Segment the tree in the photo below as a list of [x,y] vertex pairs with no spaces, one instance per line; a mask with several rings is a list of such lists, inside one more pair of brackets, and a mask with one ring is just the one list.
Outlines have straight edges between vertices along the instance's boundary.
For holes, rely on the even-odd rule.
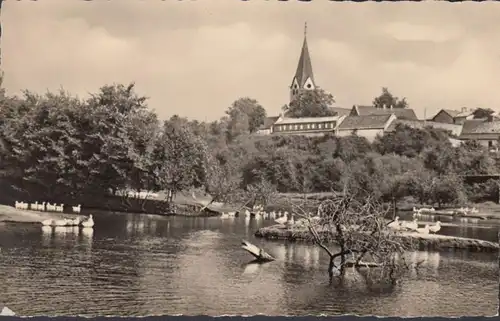
[[448,134],[444,131],[437,129],[428,128],[422,129],[413,128],[407,125],[401,124],[397,124],[394,131],[383,134],[385,135],[377,136],[372,145],[381,154],[385,154],[396,153],[394,154],[410,157],[416,157],[426,148],[443,148],[452,147]]
[[372,103],[375,108],[390,108],[388,107],[397,108],[406,108],[408,107],[408,103],[406,99],[407,98],[404,98],[400,99],[389,92],[388,88],[384,87],[383,86],[381,95],[375,98]]
[[199,187],[205,184],[207,178],[208,166],[207,147],[203,140],[197,137],[191,132],[189,127],[184,126],[175,121],[165,121],[162,132],[156,144],[154,155],[154,173],[157,178],[157,183],[160,189],[164,189],[170,191],[171,198],[168,200],[171,201],[176,192],[192,187]]
[[489,108],[478,108],[474,110],[472,114],[474,119],[478,119],[487,118],[494,113],[494,110],[493,110]]
[[433,202],[438,204],[439,208],[440,207],[445,204],[455,205],[458,204],[464,204],[466,201],[466,193],[463,182],[457,175],[453,174],[440,176],[433,180],[431,187],[431,191],[430,195]]
[[[379,269],[381,277],[395,280],[405,269],[409,268],[403,258],[405,252],[416,248],[414,242],[404,242],[399,238],[397,233],[389,229],[385,217],[387,213],[382,204],[377,202],[371,197],[358,197],[353,193],[349,193],[346,189],[334,197],[323,202],[319,205],[318,212],[321,217],[319,221],[313,219],[300,208],[296,206],[295,210],[308,228],[314,242],[324,250],[330,256],[328,271],[331,282],[336,275],[342,277],[349,266],[355,267],[358,271],[366,268],[373,267]],[[332,242],[338,246],[338,251],[334,250],[327,245]]]
[[316,90],[301,91],[291,103],[287,107],[286,104],[283,108],[287,117],[297,118],[302,117],[318,117],[333,116],[337,114],[329,108],[335,103],[333,96],[321,89],[314,89]]
[[[266,118],[266,111],[257,101],[257,100],[246,97],[237,100],[229,107],[226,113],[229,117],[231,122],[244,122],[247,127],[248,131],[251,133],[255,132],[261,125],[263,125]],[[239,120],[238,117],[243,117],[243,119]]]

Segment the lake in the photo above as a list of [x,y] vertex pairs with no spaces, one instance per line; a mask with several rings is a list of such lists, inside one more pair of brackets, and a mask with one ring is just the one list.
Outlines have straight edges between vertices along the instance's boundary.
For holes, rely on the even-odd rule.
[[[0,224],[0,279],[2,283],[1,302],[20,315],[31,316],[83,315],[87,316],[108,315],[131,316],[174,314],[195,315],[221,315],[226,314],[249,315],[294,315],[345,314],[399,316],[438,316],[495,315],[497,310],[498,284],[497,254],[457,252],[418,252],[411,254],[414,260],[426,259],[419,273],[411,272],[395,288],[370,286],[354,271],[349,270],[344,282],[330,285],[327,272],[328,258],[318,247],[298,243],[272,242],[254,238],[253,233],[258,227],[272,225],[272,221],[211,218],[166,217],[150,215],[101,213],[95,212],[95,229],[51,228],[22,224]],[[466,226],[464,221],[461,226],[443,226],[443,234],[474,237],[495,241],[499,226],[479,224]],[[243,238],[266,249],[277,261],[262,265],[247,264],[253,258],[239,247]]]

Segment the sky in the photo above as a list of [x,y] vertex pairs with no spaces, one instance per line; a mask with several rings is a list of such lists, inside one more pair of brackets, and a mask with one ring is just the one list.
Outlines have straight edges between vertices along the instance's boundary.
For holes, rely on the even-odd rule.
[[1,48],[4,85],[8,93],[17,94],[24,89],[41,93],[63,89],[84,98],[106,84],[135,82],[138,94],[149,97],[148,105],[164,119],[176,114],[201,121],[210,121],[220,118],[233,101],[241,97],[251,97],[260,102],[270,116],[277,115],[289,98],[289,88],[296,69],[303,40],[304,22],[308,25],[308,42],[316,83],[335,97],[337,106],[349,108],[355,104],[368,105],[386,86],[396,96],[406,98],[419,117],[431,117],[442,108],[483,107],[500,111],[500,36],[497,27],[500,21],[500,2],[466,3],[428,2],[375,3],[329,2],[325,1],[301,2],[214,0],[181,1],[139,0],[88,1],[64,0],[18,1],[8,0],[3,3],[1,15],[2,31]]

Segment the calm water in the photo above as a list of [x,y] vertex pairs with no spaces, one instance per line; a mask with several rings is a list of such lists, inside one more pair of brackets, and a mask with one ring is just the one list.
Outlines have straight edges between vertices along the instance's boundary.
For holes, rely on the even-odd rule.
[[[328,257],[316,247],[300,244],[287,244],[254,239],[253,233],[257,227],[273,223],[243,219],[191,218],[97,213],[95,217],[96,225],[92,231],[68,228],[44,229],[38,226],[22,225],[0,225],[0,279],[2,283],[0,301],[20,315],[118,315],[125,316],[173,314],[208,315],[236,314],[251,315],[262,313],[267,315],[352,314],[398,316],[430,316],[495,315],[497,307],[498,281],[496,254],[451,253],[434,253],[420,252],[413,254],[414,259],[426,258],[425,268],[417,274],[411,274],[394,289],[367,286],[359,274],[351,270],[343,284],[329,285],[326,270]],[[245,264],[253,258],[239,247],[242,237],[262,246],[278,260],[264,265]],[[443,233],[472,235],[495,240],[497,228],[482,228],[475,226],[465,228],[444,226]]]

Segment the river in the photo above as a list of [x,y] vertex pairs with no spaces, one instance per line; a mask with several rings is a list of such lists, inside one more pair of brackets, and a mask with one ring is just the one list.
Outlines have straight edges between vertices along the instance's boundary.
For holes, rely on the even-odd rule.
[[[496,254],[459,252],[419,252],[412,254],[415,260],[427,260],[419,273],[410,273],[396,288],[370,287],[353,271],[349,271],[344,284],[329,285],[326,269],[328,257],[317,247],[303,244],[266,241],[254,238],[253,233],[259,227],[274,224],[270,221],[211,218],[164,217],[151,215],[95,213],[95,228],[87,230],[69,228],[43,229],[39,226],[20,224],[0,224],[0,279],[2,283],[0,301],[19,315],[30,316],[83,315],[87,316],[108,315],[133,316],[174,314],[195,315],[221,315],[226,314],[249,315],[261,314],[270,315],[338,315],[343,314],[401,316],[438,316],[495,315],[497,308],[498,286],[498,268]],[[443,226],[442,233],[451,235],[478,236],[495,241],[498,226],[470,226],[462,227]],[[253,258],[239,247],[241,239],[246,239],[265,248],[277,261],[262,265],[246,264]]]

